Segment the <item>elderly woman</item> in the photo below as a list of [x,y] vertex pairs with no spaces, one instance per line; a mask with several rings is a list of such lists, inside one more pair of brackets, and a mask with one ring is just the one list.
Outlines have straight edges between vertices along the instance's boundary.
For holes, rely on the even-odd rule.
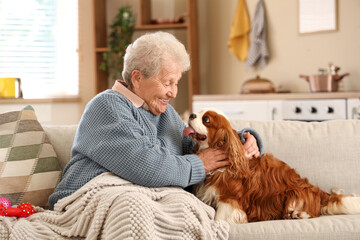
[[[185,137],[182,133],[185,125],[173,107],[169,104],[170,100],[176,97],[178,92],[178,84],[183,73],[189,69],[190,65],[189,57],[183,45],[172,34],[161,32],[147,34],[139,38],[127,48],[124,60],[123,78],[125,82],[117,81],[112,89],[107,90],[97,95],[88,103],[78,127],[72,150],[72,157],[63,172],[63,177],[56,190],[50,197],[49,201],[51,209],[58,200],[70,195],[95,177],[105,172],[111,172],[120,177],[136,184],[150,187],[169,186],[180,186],[184,188],[191,185],[200,183],[204,180],[206,173],[229,164],[225,153],[218,149],[206,149],[197,155],[191,154],[194,144],[190,137]],[[247,139],[245,146],[248,154],[258,156],[259,150],[254,137],[248,133],[243,135]]]

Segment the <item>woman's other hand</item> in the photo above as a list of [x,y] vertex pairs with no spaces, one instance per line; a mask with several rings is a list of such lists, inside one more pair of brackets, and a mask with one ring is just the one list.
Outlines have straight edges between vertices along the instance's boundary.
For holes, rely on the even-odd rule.
[[245,132],[243,135],[246,140],[243,146],[244,146],[246,156],[249,158],[255,157],[255,158],[259,157],[260,153],[259,150],[255,137],[248,132]]
[[227,154],[222,150],[220,149],[211,148],[207,148],[196,155],[202,160],[205,170],[206,173],[209,173],[219,168],[224,167],[230,164]]

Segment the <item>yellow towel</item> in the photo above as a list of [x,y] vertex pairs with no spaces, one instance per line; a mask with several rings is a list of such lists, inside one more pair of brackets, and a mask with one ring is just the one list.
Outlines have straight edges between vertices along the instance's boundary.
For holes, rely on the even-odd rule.
[[231,52],[236,56],[237,56],[240,61],[245,61],[247,57],[249,49],[250,42],[249,37],[249,33],[251,28],[250,21],[245,0],[239,0],[238,3],[234,19],[233,19],[230,36],[228,43],[228,46]]

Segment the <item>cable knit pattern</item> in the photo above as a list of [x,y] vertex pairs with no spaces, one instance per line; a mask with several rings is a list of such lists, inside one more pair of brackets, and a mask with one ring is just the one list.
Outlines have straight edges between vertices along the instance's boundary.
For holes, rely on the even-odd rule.
[[53,211],[43,211],[18,221],[12,221],[12,230],[10,236],[5,227],[0,228],[0,236],[6,237],[5,239],[64,239],[73,238],[100,239],[202,239],[206,240],[217,239],[228,239],[229,225],[223,221],[214,221],[214,209],[203,203],[193,195],[178,187],[149,188],[133,184],[110,173],[104,173],[92,180],[73,194],[58,201]]
[[54,194],[49,199],[51,209],[58,200],[71,194],[95,177],[104,172],[112,172],[122,178],[139,185],[150,187],[173,186],[185,187],[202,182],[205,177],[205,171],[201,160],[196,155],[191,154],[194,143],[189,137],[184,137],[182,131],[185,125],[173,107],[169,105],[163,114],[156,116],[149,111],[142,108],[136,108],[128,99],[118,92],[113,90],[106,90],[90,101],[85,110],[77,131],[74,141],[71,160],[65,167],[62,180],[57,187]]

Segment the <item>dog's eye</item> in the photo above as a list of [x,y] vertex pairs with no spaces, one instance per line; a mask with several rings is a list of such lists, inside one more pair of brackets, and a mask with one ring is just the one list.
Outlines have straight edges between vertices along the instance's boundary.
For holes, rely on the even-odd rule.
[[206,123],[210,123],[210,120],[208,116],[204,116],[203,118],[203,122]]

